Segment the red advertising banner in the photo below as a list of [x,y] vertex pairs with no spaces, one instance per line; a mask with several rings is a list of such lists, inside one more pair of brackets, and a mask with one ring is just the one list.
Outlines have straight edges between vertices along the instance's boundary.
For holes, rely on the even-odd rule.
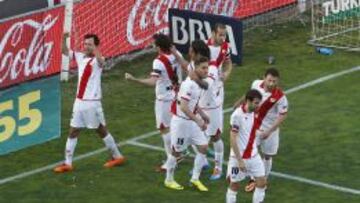
[[245,18],[259,14],[278,8],[291,4],[295,3],[297,1],[295,0],[242,0],[238,1],[240,4],[238,7],[237,11],[235,12],[235,16],[239,18]]
[[87,0],[74,5],[72,33],[72,48],[78,50],[82,48],[82,37],[87,33],[94,33],[98,35],[102,41],[100,48],[103,54],[107,57],[116,56],[146,47],[152,42],[151,38],[154,33],[167,29],[168,23],[168,8],[176,8],[201,12],[231,16],[238,18],[244,18],[258,14],[284,6],[297,2],[294,0],[173,0],[169,1],[159,0],[136,0],[132,1],[124,0]]
[[63,29],[64,15],[64,7],[59,7],[51,10],[41,12],[18,18],[6,21],[0,23],[0,88],[2,88],[29,80],[49,75],[60,72],[61,68],[61,46]]

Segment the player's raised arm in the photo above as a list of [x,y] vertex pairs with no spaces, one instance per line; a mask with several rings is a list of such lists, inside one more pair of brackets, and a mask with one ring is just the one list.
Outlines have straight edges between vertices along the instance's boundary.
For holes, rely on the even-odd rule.
[[171,52],[176,58],[176,59],[180,65],[182,70],[186,73],[188,73],[188,67],[189,63],[179,52],[175,47],[176,46],[172,46],[170,50],[171,50]]
[[141,84],[148,86],[155,86],[156,84],[157,79],[158,81],[158,77],[152,76],[151,76],[147,78],[137,78],[133,76],[133,75],[129,73],[125,73],[125,79],[131,81]]
[[95,46],[94,49],[94,54],[96,59],[100,66],[104,66],[105,64],[105,59],[100,52],[97,46]]
[[63,34],[62,49],[62,54],[67,55],[65,56],[69,56],[69,49],[67,45],[67,38],[69,37],[69,33],[65,33]]

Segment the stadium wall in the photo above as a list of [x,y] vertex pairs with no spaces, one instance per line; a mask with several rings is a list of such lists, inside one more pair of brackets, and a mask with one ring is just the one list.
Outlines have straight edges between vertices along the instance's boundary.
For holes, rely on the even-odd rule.
[[79,2],[74,5],[73,14],[71,45],[73,49],[82,49],[82,36],[89,32],[98,34],[102,40],[101,51],[107,58],[129,53],[133,51],[143,49],[151,44],[151,38],[154,33],[161,31],[167,31],[168,22],[167,13],[168,8],[176,8],[215,14],[230,16],[242,19],[296,3],[296,0],[223,0],[199,0],[195,1],[189,0],[138,0],[134,1],[120,0],[88,0]]

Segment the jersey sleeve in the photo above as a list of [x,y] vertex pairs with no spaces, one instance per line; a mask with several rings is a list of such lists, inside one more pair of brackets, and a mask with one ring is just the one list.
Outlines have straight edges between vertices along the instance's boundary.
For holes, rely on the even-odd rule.
[[277,111],[278,109],[279,114],[283,115],[287,113],[288,111],[288,101],[285,95],[278,101],[277,107]]
[[215,81],[219,79],[219,72],[217,68],[218,67],[212,66],[210,66],[208,70],[208,77],[213,80]]
[[206,80],[208,83],[210,87],[214,82],[219,80],[219,73],[218,69],[214,66],[210,66],[208,70],[208,78],[207,76]]
[[[181,83],[183,79],[183,73],[181,65],[179,62],[180,61],[175,60],[175,64],[174,65],[176,72],[176,74],[179,80],[180,81],[177,81]],[[182,58],[183,56],[178,50],[177,52]]]
[[71,50],[70,49],[69,54],[70,60],[75,60],[77,63],[80,58],[84,57],[84,54],[83,53]]
[[181,86],[179,91],[178,96],[179,99],[183,99],[187,101],[190,101],[192,97],[192,91],[191,91],[192,89],[189,83],[185,82],[183,82]]
[[152,71],[150,75],[156,77],[161,77],[164,73],[165,69],[164,71],[164,66],[160,60],[156,59],[153,62],[153,64]]
[[230,125],[232,133],[233,132],[238,133],[240,129],[240,117],[237,110],[231,115],[230,121]]
[[251,89],[258,89],[259,83],[262,81],[260,80],[254,80],[251,86]]

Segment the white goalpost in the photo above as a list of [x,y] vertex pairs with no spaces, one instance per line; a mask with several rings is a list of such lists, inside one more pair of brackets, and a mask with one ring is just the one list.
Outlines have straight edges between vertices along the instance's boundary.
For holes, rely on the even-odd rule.
[[[72,23],[73,9],[74,0],[66,0],[65,3],[65,12],[64,29],[64,33],[69,33],[69,36],[71,32]],[[60,76],[60,80],[63,81],[68,81],[69,77],[69,72],[70,60],[69,56],[62,55],[62,68]],[[68,48],[69,47],[70,47],[70,36],[67,41]]]

